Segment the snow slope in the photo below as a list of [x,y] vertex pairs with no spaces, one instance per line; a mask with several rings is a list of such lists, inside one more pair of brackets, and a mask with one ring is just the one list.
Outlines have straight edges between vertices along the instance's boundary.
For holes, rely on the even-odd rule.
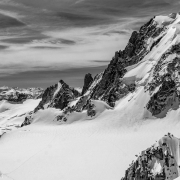
[[[21,180],[22,179],[30,180],[34,179],[41,180],[47,180],[51,179],[55,180],[60,178],[64,180],[72,180],[76,179],[81,180],[85,179],[90,180],[96,180],[103,179],[108,180],[112,179],[117,180],[124,175],[125,170],[128,165],[134,158],[135,154],[139,153],[143,149],[147,148],[166,133],[170,132],[179,138],[180,134],[179,130],[180,124],[177,118],[172,122],[170,118],[155,120],[137,121],[125,120],[126,116],[131,115],[131,116],[135,115],[133,111],[125,112],[123,106],[119,104],[114,110],[110,111],[106,110],[94,120],[88,121],[77,121],[71,124],[58,125],[57,121],[51,121],[54,117],[50,109],[44,114],[43,119],[40,119],[42,112],[39,112],[34,123],[30,125],[5,134],[1,137],[0,144],[0,171],[4,174],[4,179],[8,179],[6,175],[15,179]],[[130,98],[129,96],[123,100]]]
[[33,110],[37,106],[40,101],[40,99],[35,99],[37,100],[31,99],[29,99],[20,104],[11,103],[5,100],[1,101],[0,102],[0,130],[1,128],[2,132],[5,132],[9,130],[14,129],[14,127],[18,127],[21,126],[22,122],[23,122],[26,115],[28,113]]

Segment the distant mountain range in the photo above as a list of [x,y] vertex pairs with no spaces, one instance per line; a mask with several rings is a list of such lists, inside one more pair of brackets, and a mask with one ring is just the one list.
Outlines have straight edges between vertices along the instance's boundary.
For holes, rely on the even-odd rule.
[[6,100],[10,102],[18,103],[22,103],[24,101],[28,99],[37,99],[41,98],[44,91],[42,88],[21,88],[15,87],[17,88],[12,88],[4,86],[2,87],[0,87],[0,100]]

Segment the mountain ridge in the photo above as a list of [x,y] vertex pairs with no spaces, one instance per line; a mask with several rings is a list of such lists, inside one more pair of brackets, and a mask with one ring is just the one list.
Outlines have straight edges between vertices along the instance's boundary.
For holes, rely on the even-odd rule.
[[[84,82],[84,86],[81,95],[71,87],[70,90],[68,85],[62,81],[62,84],[66,84],[67,88],[58,87],[58,85],[52,86],[46,89],[45,93],[49,92],[51,95],[44,94],[44,98],[46,99],[50,96],[49,102],[41,102],[39,106],[33,111],[36,112],[40,109],[51,107],[59,108],[64,111],[61,117],[67,119],[67,114],[74,112],[81,112],[93,106],[90,102],[92,100],[100,100],[105,102],[112,107],[115,107],[116,102],[126,96],[127,94],[132,93],[140,86],[144,86],[145,91],[149,91],[150,99],[146,106],[148,112],[157,117],[164,117],[170,108],[178,109],[179,100],[178,92],[176,87],[179,82],[174,82],[173,78],[170,74],[174,69],[178,70],[177,66],[179,62],[178,60],[179,46],[178,41],[180,14],[173,13],[168,16],[156,16],[150,20],[140,28],[139,32],[133,31],[128,43],[124,50],[117,51],[104,72],[99,74],[93,78],[89,73],[85,75]],[[166,66],[169,72],[163,75],[158,77],[161,81],[157,80],[158,72],[158,68],[163,66],[164,59],[168,58],[171,56],[176,57],[171,64],[168,62]],[[159,96],[163,96],[163,90],[168,88],[170,88],[166,95],[165,103],[163,105],[162,101],[157,99]],[[60,91],[64,94],[68,94],[60,99],[54,97],[55,91],[61,94]],[[137,69],[143,65],[142,74],[138,74]],[[157,87],[162,86],[156,94],[153,94]],[[68,105],[73,101],[76,102],[72,107]],[[65,96],[68,100],[63,106]],[[150,72],[153,72],[152,77],[150,77]],[[46,106],[45,103],[51,103]],[[172,36],[172,40],[168,39]],[[141,77],[136,78],[137,75]],[[134,75],[130,74],[134,73]]]

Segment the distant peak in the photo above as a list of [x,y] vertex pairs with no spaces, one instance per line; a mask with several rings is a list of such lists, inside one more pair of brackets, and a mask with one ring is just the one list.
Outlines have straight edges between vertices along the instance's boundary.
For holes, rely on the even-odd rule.
[[62,84],[65,84],[65,82],[61,79],[59,82]]

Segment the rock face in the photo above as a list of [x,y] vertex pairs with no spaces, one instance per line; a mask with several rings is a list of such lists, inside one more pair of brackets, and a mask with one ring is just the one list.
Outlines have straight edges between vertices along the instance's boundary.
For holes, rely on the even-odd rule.
[[38,106],[35,108],[34,112],[36,112],[40,109],[43,109],[48,107],[52,107],[57,108],[62,110],[63,109],[66,107],[67,107],[68,103],[72,101],[76,98],[80,96],[80,93],[76,90],[75,89],[70,87],[62,80],[60,80],[57,84],[46,89],[43,95],[42,94],[42,99]]
[[82,95],[84,95],[92,83],[93,82],[93,78],[91,74],[89,72],[87,75],[86,73],[84,80],[84,84],[82,92]]
[[87,104],[87,115],[91,117],[95,116],[96,115],[95,106],[90,100]]
[[163,80],[162,85],[159,89],[158,92],[153,95],[147,105],[147,109],[151,112],[153,116],[162,117],[160,116],[164,117],[169,109],[171,108],[175,108],[178,109],[179,105],[179,100],[177,92],[176,83],[172,80],[170,75],[166,75]]
[[56,85],[48,87],[44,92],[42,96],[42,99],[39,104],[35,109],[34,112],[36,112],[40,109],[44,109],[44,105],[50,102],[53,96],[55,91],[57,88],[57,83]]
[[[113,59],[110,63],[107,68],[104,72],[101,80],[95,87],[92,93],[91,98],[94,99],[99,99],[99,98],[108,102],[108,99],[111,98],[111,92],[119,78],[122,78],[126,71],[123,64],[120,63],[122,62],[117,62],[117,58],[118,57],[114,58]],[[107,96],[108,93],[108,98]]]
[[127,66],[135,64],[143,59],[144,56],[148,53],[149,49],[148,47],[147,49],[147,42],[146,40],[151,37],[153,38],[158,36],[164,29],[162,28],[157,27],[156,22],[155,24],[154,19],[152,19],[140,28],[139,32],[135,31],[133,32],[129,41],[126,47],[123,51],[119,51],[118,58],[120,58],[124,60],[123,63]]
[[25,89],[17,88],[1,87],[0,90],[0,100],[6,100],[10,102],[17,103],[21,103],[27,99],[36,99],[41,98],[41,96],[44,91],[42,88],[29,88]]
[[29,112],[27,116],[26,116],[24,121],[21,126],[21,127],[26,126],[32,123],[33,120],[32,115],[33,115],[33,111],[32,111],[30,112]]
[[72,101],[76,98],[80,96],[79,92],[73,88],[70,88],[64,81],[60,80],[60,87],[59,91],[55,93],[53,98],[54,98],[51,102],[49,106],[50,107],[54,107],[60,109],[65,109],[63,108],[67,107],[68,103]]
[[[91,97],[93,99],[100,99],[106,101],[110,106],[114,106],[115,102],[116,101],[124,96],[129,92],[130,92],[134,91],[136,86],[135,84],[125,85],[121,79],[125,74],[127,72],[126,67],[132,65],[136,64],[143,59],[146,54],[154,47],[149,47],[147,41],[150,37],[155,37],[159,35],[164,29],[159,27],[155,24],[153,19],[150,20],[150,21],[140,28],[139,32],[135,31],[132,34],[127,45],[123,51],[116,52],[114,58],[113,56],[112,60],[104,72],[101,80],[95,87],[92,92]],[[157,44],[159,40],[156,41]],[[152,46],[155,46],[155,42],[154,45]]]
[[168,135],[166,135],[162,138],[155,144],[149,148],[141,152],[136,161],[133,161],[129,168],[127,169],[125,173],[125,177],[122,178],[122,180],[172,180],[176,178],[180,175],[179,172],[179,167],[178,163],[180,159],[179,158],[180,148],[179,146],[180,140],[172,135],[168,133]]
[[[127,45],[125,49],[122,52],[121,50],[116,52],[115,55],[110,62],[110,63],[103,73],[101,78],[100,79],[97,83],[92,83],[96,81],[95,80],[91,83],[94,84],[93,88],[89,87],[89,93],[90,99],[99,99],[107,102],[110,106],[114,106],[116,101],[126,95],[126,94],[135,90],[136,85],[134,84],[127,85],[123,83],[122,79],[126,72],[127,72],[126,67],[137,63],[143,59],[143,58],[149,51],[146,40],[150,37],[152,36],[154,37],[158,36],[160,32],[162,32],[163,28],[158,28],[154,23],[153,19],[152,19],[147,23],[141,27],[139,32],[134,31],[131,36]],[[87,88],[85,88],[86,90],[87,92]],[[84,90],[83,93],[84,95]]]
[[[169,109],[177,109],[180,103],[180,93],[179,89],[180,81],[180,58],[178,57],[180,53],[180,44],[176,44],[170,48],[163,54],[161,58],[158,62],[154,69],[153,74],[152,80],[150,81],[146,87],[147,91],[148,89],[151,95],[152,94],[151,98],[147,105],[147,108],[152,114],[153,115],[157,117],[165,117],[166,114]],[[153,93],[156,89],[158,91],[154,93]]]
[[16,92],[13,96],[9,96],[7,100],[13,102],[18,102],[16,103],[21,102],[22,102],[28,98],[28,95],[24,93],[22,93]]

